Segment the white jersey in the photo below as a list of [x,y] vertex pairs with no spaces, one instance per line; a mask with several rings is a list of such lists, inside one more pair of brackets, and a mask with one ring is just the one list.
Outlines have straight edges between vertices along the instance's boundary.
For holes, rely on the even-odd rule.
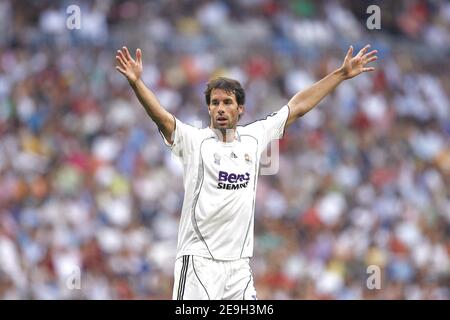
[[174,135],[173,144],[169,145],[164,138],[165,143],[170,147],[173,153],[181,158],[184,170],[183,180],[185,192],[179,228],[177,251],[177,258],[186,255],[193,255],[220,260],[234,260],[242,258],[251,257],[253,253],[253,232],[256,191],[260,157],[270,141],[274,139],[280,139],[284,133],[284,129],[289,113],[289,107],[286,105],[263,120],[259,120],[244,126],[237,126],[235,141],[227,143],[222,142],[210,127],[200,129],[183,123],[177,119]]

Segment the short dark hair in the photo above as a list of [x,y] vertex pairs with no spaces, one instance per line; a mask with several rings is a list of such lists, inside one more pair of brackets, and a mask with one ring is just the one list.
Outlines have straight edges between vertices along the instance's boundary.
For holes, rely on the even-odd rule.
[[245,92],[240,83],[236,80],[224,77],[219,77],[214,79],[213,79],[208,82],[207,87],[204,93],[207,105],[210,105],[211,93],[213,89],[221,89],[229,94],[233,93],[235,95],[236,99],[238,105],[244,105],[245,101]]

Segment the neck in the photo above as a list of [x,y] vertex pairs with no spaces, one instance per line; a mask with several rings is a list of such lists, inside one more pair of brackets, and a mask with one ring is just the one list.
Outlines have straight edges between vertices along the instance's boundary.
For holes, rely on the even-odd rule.
[[210,127],[216,134],[221,141],[226,143],[233,142],[235,138],[236,130],[235,128],[223,129],[218,129]]

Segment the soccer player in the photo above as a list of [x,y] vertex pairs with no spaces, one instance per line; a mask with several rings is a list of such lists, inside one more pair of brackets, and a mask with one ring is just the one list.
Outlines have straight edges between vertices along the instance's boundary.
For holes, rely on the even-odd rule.
[[142,81],[142,53],[140,49],[136,49],[136,59],[133,59],[126,47],[117,51],[116,60],[117,64],[116,69],[125,76],[140,102],[157,126],[166,145],[182,160],[184,171],[183,181],[185,192],[179,228],[177,251],[174,274],[173,299],[257,299],[249,260],[253,253],[253,234],[255,199],[260,158],[269,141],[282,138],[286,128],[314,107],[343,81],[375,69],[365,65],[377,59],[376,50],[367,52],[371,45],[367,45],[354,56],[352,45],[348,50],[342,66],[308,88],[297,93],[280,109],[265,118],[243,126],[236,125],[244,111],[245,93],[238,81],[221,77],[210,81],[207,85],[205,97],[210,117],[210,123],[208,127],[201,129],[185,124],[167,111]]

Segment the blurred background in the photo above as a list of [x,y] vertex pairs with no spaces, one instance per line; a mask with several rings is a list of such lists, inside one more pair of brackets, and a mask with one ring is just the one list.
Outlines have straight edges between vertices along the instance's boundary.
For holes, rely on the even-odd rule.
[[[379,51],[376,71],[345,82],[321,104],[290,127],[280,145],[280,170],[276,176],[260,176],[255,217],[255,250],[252,265],[259,299],[450,299],[450,3],[446,1],[314,1],[310,0],[96,1],[22,1],[0,0],[0,199],[0,299],[171,299],[178,224],[183,198],[182,169],[164,145],[155,126],[142,109],[127,82],[114,68],[116,50],[126,44],[133,54],[138,46],[143,52],[145,83],[155,92],[163,105],[184,122],[209,124],[203,93],[207,80],[220,74],[238,79],[246,89],[247,101],[243,124],[265,116],[285,105],[291,96],[341,65],[350,43],[358,50],[367,43]],[[381,30],[368,30],[366,8],[373,3],[381,8]],[[79,5],[82,28],[71,30],[66,27],[68,5]],[[381,290],[367,288],[368,266],[380,266]]]

